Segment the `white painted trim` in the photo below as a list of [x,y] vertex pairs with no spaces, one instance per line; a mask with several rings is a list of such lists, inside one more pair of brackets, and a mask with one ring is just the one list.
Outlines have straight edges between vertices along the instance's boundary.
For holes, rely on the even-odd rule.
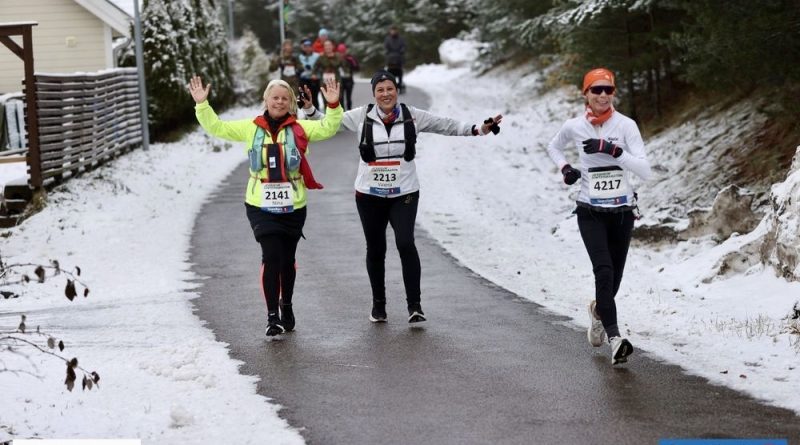
[[130,26],[132,19],[129,15],[106,0],[73,0],[78,4],[101,20],[115,31],[127,37],[130,37]]
[[103,29],[104,35],[105,68],[114,68],[113,51],[113,45],[112,30],[108,25],[104,25]]

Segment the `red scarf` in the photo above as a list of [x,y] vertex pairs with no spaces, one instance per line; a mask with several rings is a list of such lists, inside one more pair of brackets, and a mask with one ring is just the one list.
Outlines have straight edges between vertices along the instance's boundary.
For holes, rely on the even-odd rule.
[[609,106],[609,107],[606,111],[599,115],[595,115],[591,108],[587,104],[586,109],[586,113],[585,118],[593,125],[601,125],[607,121],[612,115],[615,110],[614,110],[613,106]]
[[[277,135],[281,129],[287,126],[291,126],[292,131],[294,135],[295,143],[300,152],[301,160],[299,170],[304,181],[305,185],[308,189],[323,189],[323,185],[317,182],[314,177],[310,166],[305,155],[309,141],[303,128],[296,120],[294,116],[289,116],[281,125],[272,137],[273,141],[276,141]],[[263,115],[254,118],[254,123],[269,133],[269,126]]]
[[[386,114],[381,117],[382,122],[383,122],[385,126],[393,122],[398,118],[399,112],[399,111],[396,105],[390,113]],[[382,112],[377,115],[381,116]]]

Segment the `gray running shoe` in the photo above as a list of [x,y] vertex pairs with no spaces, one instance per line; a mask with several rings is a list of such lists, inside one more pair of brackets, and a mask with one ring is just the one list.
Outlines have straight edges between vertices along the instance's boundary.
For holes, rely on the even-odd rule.
[[587,331],[587,337],[590,344],[595,347],[599,347],[603,344],[606,337],[606,333],[601,321],[595,314],[596,301],[592,300],[588,306],[588,310],[590,317],[590,325]]

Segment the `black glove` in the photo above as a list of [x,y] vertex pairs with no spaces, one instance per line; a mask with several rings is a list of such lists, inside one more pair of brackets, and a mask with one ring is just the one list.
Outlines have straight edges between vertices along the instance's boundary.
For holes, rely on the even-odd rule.
[[493,118],[489,116],[484,122],[484,124],[491,124],[490,129],[492,133],[496,135],[499,133],[500,129],[499,125],[495,123]]
[[304,101],[307,97],[301,86],[299,90],[298,98],[297,99],[298,109],[304,109],[305,106]]
[[586,154],[600,153],[608,154],[617,159],[623,152],[623,150],[609,141],[602,139],[588,139],[583,141],[584,148],[583,149]]
[[563,167],[561,171],[563,176],[564,183],[568,185],[574,184],[581,176],[581,172],[568,164]]

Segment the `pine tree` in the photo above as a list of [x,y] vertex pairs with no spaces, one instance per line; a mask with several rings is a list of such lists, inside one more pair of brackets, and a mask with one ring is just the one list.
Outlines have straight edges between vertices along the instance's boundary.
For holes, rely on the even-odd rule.
[[210,0],[183,0],[177,1],[145,0],[142,11],[143,51],[151,133],[156,138],[177,127],[194,121],[193,102],[186,87],[191,76],[197,74],[203,77],[204,82],[213,84],[210,100],[216,107],[233,102],[234,95],[228,60],[226,34],[220,20],[220,9]]
[[682,53],[681,61],[685,66],[687,80],[705,88],[724,90],[732,88],[747,91],[758,85],[782,86],[786,84],[793,85],[800,83],[800,64],[787,62],[800,60],[800,6],[796,0],[767,0],[756,3],[744,0],[695,0],[679,2],[687,12],[687,19],[683,30],[675,34],[673,41]]
[[186,72],[177,33],[173,26],[171,14],[175,8],[168,8],[164,0],[145,0],[141,16],[142,24],[144,67],[149,108],[149,119],[152,133],[155,137],[163,129],[175,123],[186,110],[187,102],[191,105],[191,98],[185,88]]
[[213,86],[213,93],[208,100],[216,107],[222,106],[232,103],[234,98],[233,83],[229,63],[227,33],[220,19],[222,11],[213,0],[191,0],[191,9],[185,9],[184,13],[188,13],[193,17],[186,17],[185,21],[189,27],[189,37],[190,51],[186,53],[191,55],[190,61],[194,73],[201,75]]
[[233,65],[237,84],[236,89],[241,101],[248,104],[261,102],[261,94],[270,79],[271,74],[269,70],[270,60],[260,45],[258,37],[249,29],[244,29],[241,37],[237,42],[237,49],[232,54],[235,59]]

